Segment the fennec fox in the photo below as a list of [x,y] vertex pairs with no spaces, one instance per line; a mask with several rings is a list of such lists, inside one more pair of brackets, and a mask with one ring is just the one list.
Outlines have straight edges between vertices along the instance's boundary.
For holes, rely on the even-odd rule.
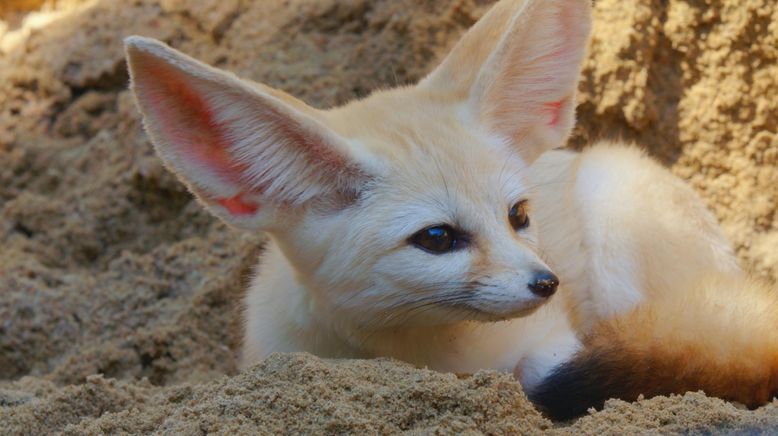
[[600,143],[579,154],[561,150],[573,126],[577,81],[590,30],[590,7],[587,0],[502,0],[476,24],[433,72],[416,85],[387,90],[330,110],[317,110],[278,90],[214,69],[149,38],[131,37],[125,40],[133,90],[158,154],[212,213],[238,228],[267,232],[271,239],[246,298],[244,368],[276,351],[306,351],[325,357],[358,358],[388,356],[442,371],[472,372],[483,368],[514,372],[536,404],[555,418],[574,416],[612,396],[625,398],[697,390],[754,406],[770,400],[778,385],[778,307],[774,294],[746,280],[714,218],[690,188],[636,149]]

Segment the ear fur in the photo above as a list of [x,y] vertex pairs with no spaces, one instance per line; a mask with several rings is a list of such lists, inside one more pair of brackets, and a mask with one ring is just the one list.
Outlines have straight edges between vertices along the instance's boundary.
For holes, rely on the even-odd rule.
[[516,145],[525,161],[530,164],[545,150],[563,145],[573,128],[576,89],[591,25],[589,0],[502,0],[471,28],[437,69],[418,84],[421,88],[467,102],[474,117],[492,132]]
[[352,197],[368,177],[357,162],[348,143],[325,125],[314,109],[282,92],[241,80],[230,74],[210,67],[172,49],[157,40],[130,36],[125,42],[133,92],[144,118],[144,124],[159,154],[165,162],[216,215],[238,227],[268,229],[285,220],[278,214],[294,206],[299,206],[315,198],[339,201]]

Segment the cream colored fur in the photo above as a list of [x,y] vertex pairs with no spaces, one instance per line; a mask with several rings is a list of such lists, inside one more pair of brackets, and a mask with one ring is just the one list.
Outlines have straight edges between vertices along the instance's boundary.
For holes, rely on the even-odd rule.
[[[554,149],[563,145],[574,123],[575,90],[590,26],[588,0],[501,1],[472,28],[441,65],[417,85],[376,93],[363,100],[326,111],[316,110],[281,92],[218,71],[148,38],[133,37],[126,40],[133,90],[158,153],[208,208],[227,222],[246,229],[269,232],[271,239],[246,297],[246,325],[242,362],[244,368],[277,351],[305,351],[328,357],[389,356],[442,371],[470,372],[482,369],[514,371],[526,386],[534,386],[553,366],[569,358],[580,346],[577,338],[600,319],[622,313],[664,292],[681,292],[711,269],[738,276],[740,270],[712,215],[690,188],[634,148],[600,143],[580,154]],[[437,223],[457,226],[473,237],[467,248],[436,256],[419,249],[407,241],[415,232]],[[560,278],[560,289],[550,300],[536,296],[526,287],[533,270],[549,268]],[[531,226],[516,233],[509,225],[506,213],[515,202],[529,199]],[[468,301],[455,307],[445,302],[452,296]]]

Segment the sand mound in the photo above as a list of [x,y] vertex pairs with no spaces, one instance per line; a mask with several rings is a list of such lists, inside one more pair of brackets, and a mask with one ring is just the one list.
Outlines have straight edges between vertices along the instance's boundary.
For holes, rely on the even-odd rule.
[[[303,355],[276,356],[244,374],[236,374],[234,357],[239,339],[240,295],[263,238],[229,230],[204,213],[154,156],[126,87],[121,38],[130,34],[151,35],[210,63],[285,90],[322,108],[376,89],[418,79],[491,4],[484,0],[443,0],[425,3],[408,0],[291,0],[282,2],[150,0],[6,1],[0,11],[0,349],[0,428],[22,433],[130,431],[180,433],[247,430],[407,431],[523,431],[596,432],[754,430],[778,426],[777,403],[753,412],[698,394],[628,403],[613,401],[605,410],[564,425],[548,423],[531,408],[514,380],[488,372],[464,380],[387,361],[330,362]],[[614,137],[637,141],[693,184],[717,214],[745,265],[764,278],[778,280],[778,9],[773,0],[720,0],[715,7],[701,1],[596,0],[595,36],[581,87],[580,123],[572,143],[577,147],[594,138]]]
[[39,379],[25,378],[15,384],[23,391],[0,391],[0,405],[6,406],[0,417],[12,431],[39,434],[62,428],[66,434],[103,434],[156,432],[170,434],[220,433],[225,434],[333,433],[380,434],[404,432],[419,433],[456,433],[523,434],[545,432],[560,434],[652,431],[669,432],[753,431],[778,423],[778,402],[754,412],[744,411],[722,401],[694,393],[672,398],[660,397],[631,404],[614,400],[602,411],[566,426],[555,425],[535,411],[511,375],[483,371],[467,378],[417,369],[403,363],[381,359],[369,361],[327,361],[305,354],[276,354],[243,374],[197,385],[187,384],[163,388],[155,387],[148,382],[130,383],[90,375],[84,384],[58,387]]

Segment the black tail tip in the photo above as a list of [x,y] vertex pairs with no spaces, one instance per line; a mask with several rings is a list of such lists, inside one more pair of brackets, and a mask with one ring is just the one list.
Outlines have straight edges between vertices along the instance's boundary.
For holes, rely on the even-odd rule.
[[536,387],[527,392],[528,397],[543,414],[555,421],[566,421],[586,414],[590,408],[601,409],[607,399],[618,396],[618,391],[613,388],[613,381],[605,377],[607,373],[594,361],[583,359],[575,359],[558,367]]

